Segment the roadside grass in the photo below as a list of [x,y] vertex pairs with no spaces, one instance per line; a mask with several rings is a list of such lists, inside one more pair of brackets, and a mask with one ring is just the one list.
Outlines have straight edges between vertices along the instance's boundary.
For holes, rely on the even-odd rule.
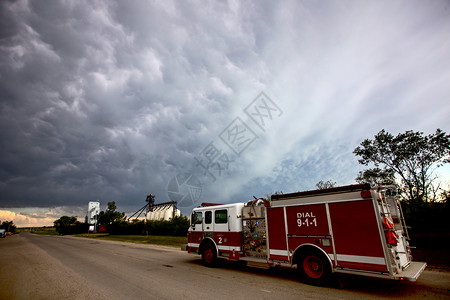
[[[159,245],[166,246],[175,247],[179,248],[182,245],[187,243],[187,236],[167,236],[149,235],[148,237],[144,235],[110,235],[107,233],[86,233],[84,234],[77,234],[72,236],[87,238],[106,240],[126,242],[130,243],[149,244]],[[18,233],[26,231],[34,234],[43,235],[59,235],[54,227],[42,228],[22,228],[16,231]]]
[[117,241],[142,244],[149,244],[166,246],[175,247],[179,248],[182,245],[187,243],[187,236],[161,236],[151,235],[147,236],[139,235],[119,235],[97,234],[79,234],[73,236],[95,239]]
[[15,231],[18,231],[18,233],[22,232],[27,231],[34,234],[43,235],[60,235],[56,231],[54,227],[42,227],[38,228],[21,228]]

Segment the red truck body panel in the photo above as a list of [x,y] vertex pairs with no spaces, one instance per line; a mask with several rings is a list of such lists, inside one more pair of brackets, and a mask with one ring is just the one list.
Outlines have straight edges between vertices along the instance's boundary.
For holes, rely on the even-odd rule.
[[[303,192],[273,196],[270,202],[262,199],[252,200],[247,203],[200,207],[193,210],[191,229],[189,229],[187,251],[202,254],[204,245],[209,244],[214,246],[218,257],[251,262],[264,262],[270,265],[284,264],[293,266],[298,265],[303,253],[317,253],[322,267],[329,266],[333,272],[352,273],[387,278],[416,280],[425,267],[426,263],[412,263],[407,240],[405,224],[400,221],[403,217],[398,214],[402,207],[397,207],[398,203],[387,196],[373,190],[367,190],[366,185],[340,187],[322,191]],[[223,216],[226,212],[228,220],[221,218],[219,224],[215,224],[214,215]],[[386,228],[386,221],[395,219],[395,224]],[[310,269],[311,275],[318,270]],[[306,258],[304,264],[310,259],[314,263],[314,259]]]

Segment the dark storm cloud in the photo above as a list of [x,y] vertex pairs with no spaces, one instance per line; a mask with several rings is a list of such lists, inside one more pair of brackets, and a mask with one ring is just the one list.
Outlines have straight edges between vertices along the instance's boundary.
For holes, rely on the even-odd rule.
[[41,206],[84,203],[90,198],[104,196],[117,199],[127,182],[128,172],[136,161],[123,140],[113,138],[107,133],[117,125],[121,125],[120,120],[131,118],[131,112],[116,107],[121,96],[95,82],[96,73],[105,73],[110,66],[102,58],[107,59],[113,45],[105,42],[105,37],[118,35],[117,29],[99,20],[91,14],[98,13],[100,18],[105,11],[85,5],[73,7],[56,2],[51,5],[33,2],[31,7],[24,7],[26,2],[2,5],[16,11],[17,23],[21,26],[15,26],[15,32],[10,32],[2,48],[2,105],[1,128],[1,136],[4,153],[1,157],[2,205],[6,207],[32,205]]
[[[133,3],[91,2],[35,2],[20,1],[2,3],[3,21],[2,31],[1,88],[1,138],[2,142],[1,171],[1,203],[2,207],[80,205],[97,198],[107,201],[120,200],[123,204],[134,203],[150,192],[165,195],[168,174],[176,173],[178,168],[191,165],[192,155],[203,147],[199,142],[212,135],[210,118],[221,119],[223,112],[230,108],[229,97],[232,90],[228,85],[237,85],[239,78],[226,71],[219,80],[217,62],[227,63],[228,58],[217,48],[207,47],[218,42],[224,49],[240,42],[238,38],[213,17],[214,8],[200,12],[190,8],[161,7],[138,2]],[[211,35],[203,31],[209,26],[218,33]]]

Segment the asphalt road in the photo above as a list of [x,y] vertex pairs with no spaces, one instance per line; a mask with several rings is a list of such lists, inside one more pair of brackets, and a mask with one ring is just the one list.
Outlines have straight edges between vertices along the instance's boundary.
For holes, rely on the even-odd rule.
[[417,298],[450,299],[450,273],[446,272],[425,271],[416,283],[376,279],[356,276],[341,276],[334,286],[325,288],[306,285],[297,281],[295,270],[283,268],[263,269],[247,267],[237,263],[225,262],[214,268],[207,268],[201,265],[200,257],[174,248],[95,240],[71,237],[49,236],[40,236],[27,233],[0,239],[0,299],[200,299],[330,299],[354,299],[387,297],[392,298],[404,297]]

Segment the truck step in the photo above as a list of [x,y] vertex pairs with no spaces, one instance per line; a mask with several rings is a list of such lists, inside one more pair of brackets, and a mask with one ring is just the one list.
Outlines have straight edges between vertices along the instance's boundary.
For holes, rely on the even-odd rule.
[[418,277],[422,274],[427,265],[425,262],[411,262],[411,264],[404,270],[395,276],[395,279],[412,281],[416,281]]
[[265,269],[269,269],[270,267],[267,263],[263,262],[247,261],[247,266],[255,268]]

